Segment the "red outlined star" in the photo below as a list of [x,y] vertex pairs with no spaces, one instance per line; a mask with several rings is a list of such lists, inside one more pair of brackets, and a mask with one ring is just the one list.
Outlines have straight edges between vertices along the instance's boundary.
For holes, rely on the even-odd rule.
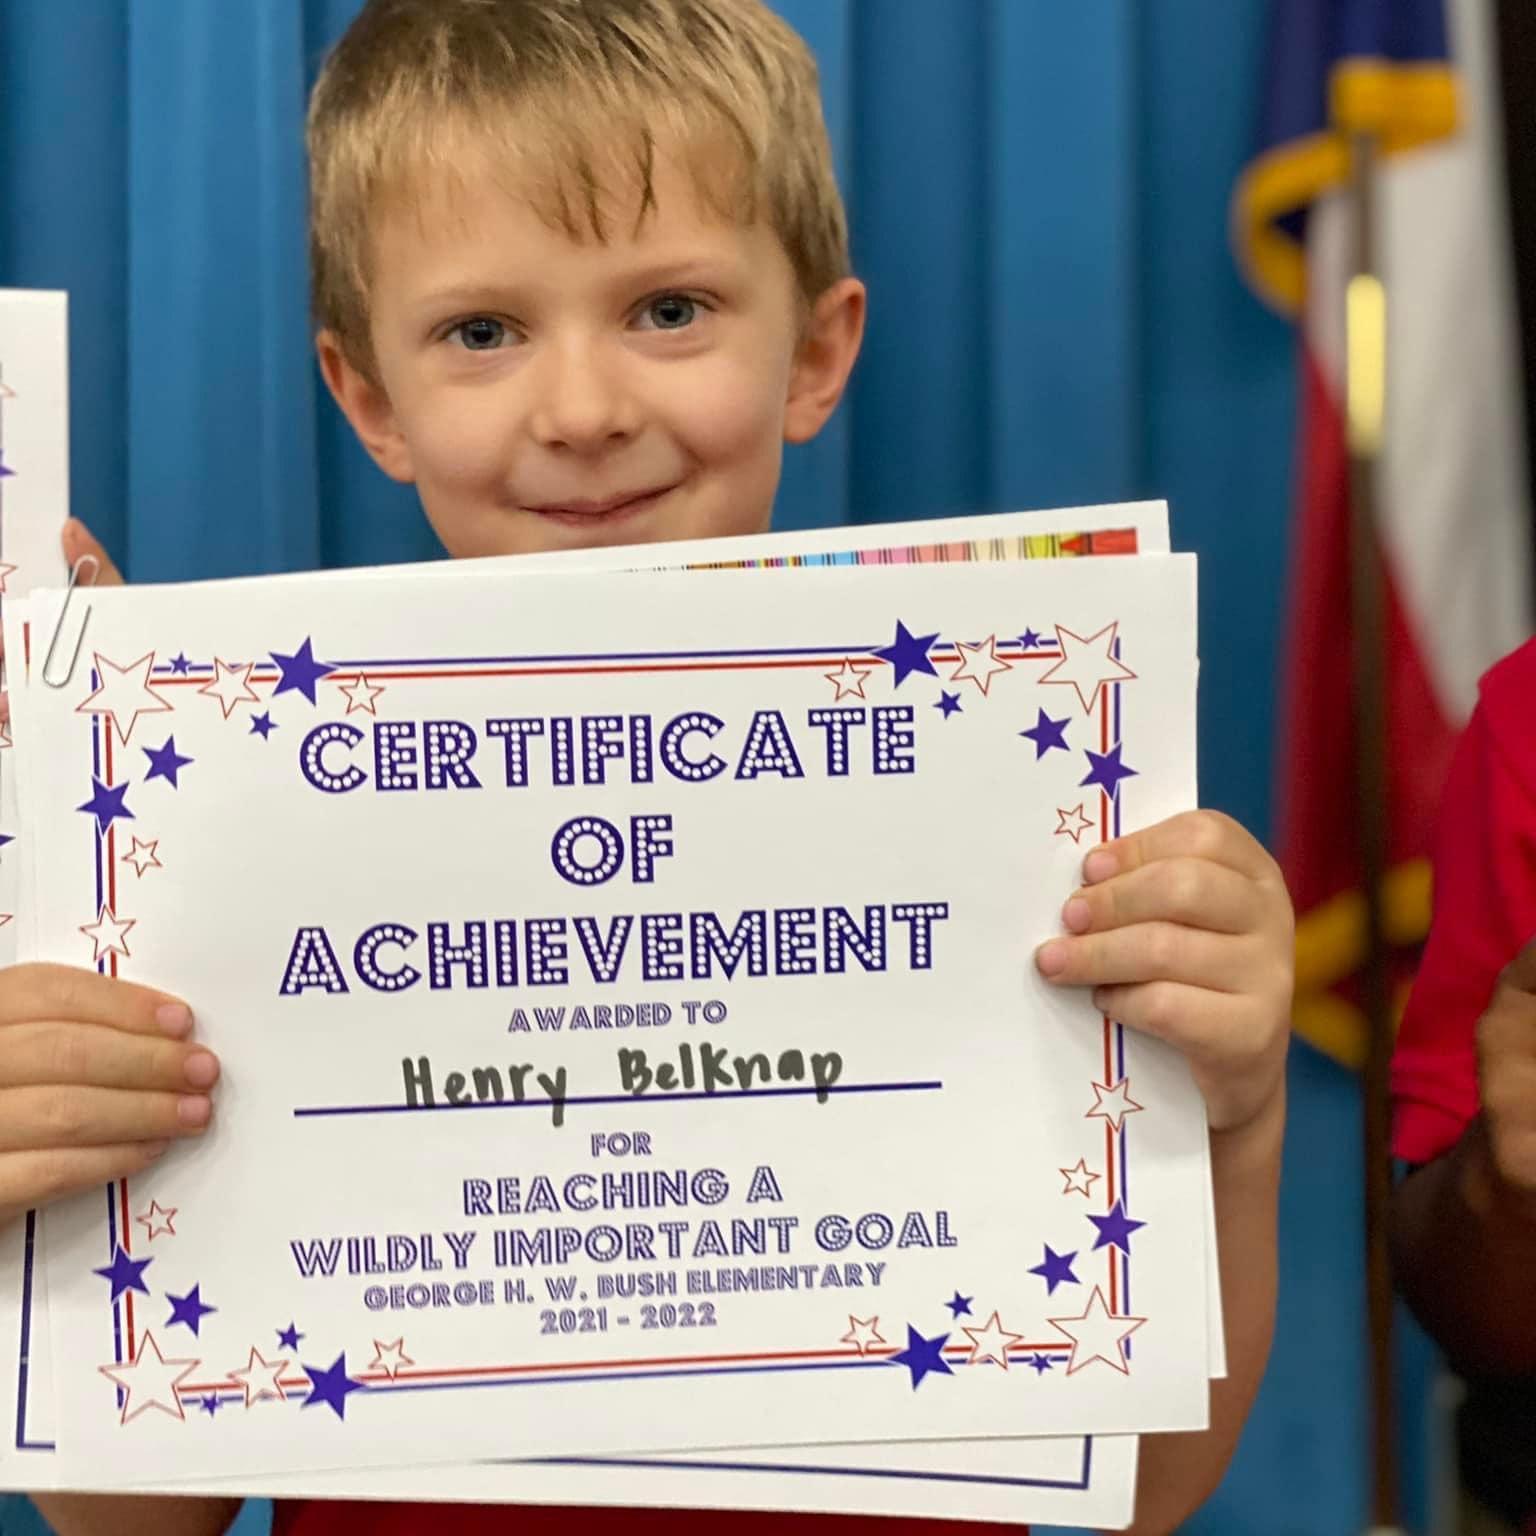
[[836,689],[834,704],[849,696],[865,699],[865,688],[868,678],[875,669],[871,667],[857,667],[851,659],[845,659],[838,671],[823,674],[826,680],[832,682]]
[[1096,1082],[1092,1083],[1096,1101],[1094,1107],[1085,1113],[1085,1118],[1105,1118],[1116,1133],[1120,1130],[1124,1119],[1127,1115],[1143,1110],[1144,1106],[1129,1097],[1129,1078],[1123,1078],[1112,1085],[1106,1085]]
[[1066,1180],[1063,1195],[1079,1193],[1085,1196],[1091,1196],[1091,1185],[1099,1179],[1101,1175],[1088,1169],[1085,1159],[1081,1158],[1073,1168],[1063,1168],[1059,1170]]
[[148,868],[164,868],[157,856],[158,839],[145,841],[133,836],[131,849],[121,856],[121,861],[130,864],[135,870],[137,877],[142,878]]
[[285,1359],[274,1362],[267,1362],[256,1347],[251,1346],[247,1367],[228,1372],[230,1379],[240,1384],[245,1392],[245,1406],[248,1410],[254,1403],[266,1400],[286,1401],[286,1395],[279,1378],[290,1362]]
[[123,668],[98,653],[93,653],[94,666],[101,685],[77,708],[76,712],[108,716],[120,741],[126,745],[139,715],[172,711],[173,706],[149,685],[156,654],[150,652]]
[[175,1236],[174,1219],[177,1214],[177,1208],[168,1209],[160,1207],[157,1201],[152,1200],[148,1209],[134,1218],[136,1222],[145,1224],[147,1228],[147,1241],[152,1241],[161,1234]]
[[998,1311],[994,1310],[983,1329],[961,1328],[972,1342],[972,1352],[967,1361],[968,1365],[996,1363],[1006,1370],[1008,1366],[1008,1348],[1021,1341],[1025,1335],[1008,1332],[1000,1323]]
[[403,1353],[403,1336],[388,1344],[374,1339],[376,1354],[369,1367],[370,1371],[382,1371],[393,1381],[401,1370],[416,1363],[413,1359]]
[[17,565],[0,562],[0,595],[8,595],[6,584],[6,579],[18,569]]
[[988,694],[991,680],[994,675],[1011,670],[1013,663],[996,655],[996,634],[979,644],[972,645],[956,641],[956,649],[960,663],[950,675],[950,681],[973,681],[984,696]]
[[130,952],[125,942],[125,935],[137,924],[135,919],[118,920],[110,907],[104,904],[100,909],[97,921],[93,924],[80,926],[79,931],[92,940],[94,948],[93,963],[98,963],[107,955],[116,953],[130,959]]
[[348,699],[347,715],[360,711],[376,717],[377,713],[375,701],[386,690],[383,685],[370,684],[364,674],[359,674],[354,682],[339,684],[340,690]]
[[1117,636],[1118,621],[1085,638],[1057,624],[1056,631],[1063,657],[1037,680],[1042,684],[1072,686],[1076,691],[1086,713],[1092,712],[1100,687],[1106,684],[1135,678],[1137,674],[1110,654]]
[[1069,809],[1057,808],[1058,826],[1055,830],[1054,836],[1070,835],[1075,845],[1079,843],[1083,834],[1093,828],[1094,821],[1084,813],[1084,803],[1079,803],[1076,807]]
[[878,1315],[865,1321],[849,1314],[849,1330],[838,1342],[854,1345],[860,1355],[865,1355],[875,1346],[887,1343],[878,1332]]
[[215,657],[215,676],[197,690],[201,694],[210,695],[218,701],[226,721],[238,705],[245,702],[259,702],[259,695],[250,685],[250,679],[255,663],[232,666]]
[[1095,1287],[1087,1308],[1081,1316],[1046,1319],[1051,1326],[1071,1340],[1073,1347],[1066,1369],[1068,1377],[1096,1360],[1102,1361],[1123,1375],[1129,1375],[1129,1363],[1123,1342],[1146,1322],[1146,1317],[1118,1316],[1110,1313],[1100,1288]]
[[152,1334],[147,1332],[141,1341],[137,1359],[130,1365],[112,1364],[98,1367],[99,1371],[125,1392],[119,1423],[125,1425],[140,1414],[154,1407],[184,1422],[185,1416],[176,1388],[202,1363],[196,1359],[165,1359]]

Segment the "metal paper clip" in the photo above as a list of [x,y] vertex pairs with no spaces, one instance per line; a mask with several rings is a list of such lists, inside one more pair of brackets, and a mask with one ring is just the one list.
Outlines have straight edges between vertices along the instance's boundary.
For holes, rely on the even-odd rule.
[[55,689],[65,687],[70,681],[79,658],[91,610],[87,602],[67,671],[62,677],[55,679],[50,673],[67,614],[83,569],[88,563],[92,568],[90,576],[84,585],[93,585],[99,573],[100,563],[96,556],[87,554],[72,566],[64,601],[44,661],[40,676],[45,685]]

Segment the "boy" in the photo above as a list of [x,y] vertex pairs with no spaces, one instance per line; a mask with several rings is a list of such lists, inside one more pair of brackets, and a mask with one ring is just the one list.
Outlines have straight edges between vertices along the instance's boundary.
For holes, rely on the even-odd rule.
[[[434,528],[452,556],[744,533],[768,527],[783,443],[812,438],[838,404],[860,343],[866,295],[852,276],[812,60],[801,41],[757,0],[371,0],[330,59],[311,106],[312,236],[321,371],[360,439],[387,475],[415,484]],[[1144,1442],[1137,1530],[1169,1532],[1218,1482],[1262,1372],[1273,1316],[1276,1211],[1292,937],[1290,908],[1273,862],[1236,824],[1204,813],[1179,817],[1090,854],[1083,887],[1064,907],[1065,936],[1042,947],[1037,964],[1054,983],[1094,987],[1099,1006],[1187,1052],[1209,1104],[1231,1376],[1213,1387],[1211,1431]],[[0,1082],[48,1082],[46,1107],[0,1104],[0,1211],[134,1169],[178,1128],[172,1079],[212,1060],[183,1041],[191,1019],[172,1001],[91,976],[25,967],[0,980]],[[807,1531],[829,1524],[811,1517],[459,1509],[438,1514],[458,1531],[717,1529]],[[235,1506],[204,1501],[40,1499],[60,1531],[222,1531]],[[278,1510],[279,1532],[421,1530],[429,1511],[296,1506]],[[843,1521],[837,1530],[936,1530],[930,1523]],[[50,1148],[45,1164],[27,1152],[7,1176],[7,1147]],[[74,559],[95,545],[72,529],[65,552]],[[63,1066],[39,1079],[28,1050]]]

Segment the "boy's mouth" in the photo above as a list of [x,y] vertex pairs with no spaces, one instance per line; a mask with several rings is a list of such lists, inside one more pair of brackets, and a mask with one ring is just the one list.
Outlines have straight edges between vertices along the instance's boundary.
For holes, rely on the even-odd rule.
[[529,506],[527,510],[555,522],[570,525],[590,525],[617,521],[648,509],[676,487],[667,485],[652,490],[602,499],[577,499]]

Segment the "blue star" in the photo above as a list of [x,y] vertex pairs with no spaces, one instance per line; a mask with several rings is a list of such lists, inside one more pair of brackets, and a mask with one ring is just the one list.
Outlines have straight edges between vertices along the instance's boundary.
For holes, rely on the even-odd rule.
[[0,834],[0,848],[15,840],[14,835],[8,834]]
[[1125,1213],[1122,1200],[1117,1200],[1109,1213],[1102,1216],[1089,1215],[1088,1219],[1094,1224],[1100,1235],[1094,1245],[1094,1250],[1111,1245],[1130,1255],[1129,1239],[1132,1233],[1146,1225],[1143,1221],[1129,1219]]
[[264,740],[269,739],[271,731],[277,728],[276,724],[271,720],[269,711],[252,717],[251,733],[261,735]]
[[283,1330],[276,1330],[277,1334],[279,1347],[297,1351],[301,1339],[306,1336],[296,1330],[296,1325],[291,1321],[289,1326]]
[[150,762],[149,772],[145,776],[146,783],[157,777],[164,778],[174,788],[179,789],[179,770],[195,762],[192,758],[178,753],[175,747],[174,736],[169,736],[164,744],[157,749],[141,748]]
[[1080,1284],[1072,1269],[1077,1253],[1057,1254],[1047,1243],[1044,1247],[1044,1258],[1041,1264],[1032,1268],[1027,1272],[1040,1276],[1046,1280],[1049,1295],[1053,1294],[1058,1285],[1064,1283]]
[[142,1282],[143,1271],[154,1259],[133,1260],[119,1244],[116,1248],[112,1263],[106,1267],[94,1269],[93,1273],[110,1281],[112,1285],[110,1301],[114,1302],[127,1291],[134,1290],[149,1296],[149,1288]]
[[195,1336],[200,1336],[200,1324],[202,1317],[218,1309],[201,1302],[199,1285],[194,1285],[186,1295],[179,1297],[167,1291],[167,1298],[172,1304],[172,1312],[165,1327],[183,1324],[189,1327]]
[[930,1339],[923,1336],[909,1324],[907,1328],[908,1342],[906,1349],[889,1357],[891,1363],[907,1366],[911,1373],[914,1392],[927,1374],[954,1374],[941,1353],[948,1341],[949,1334]]
[[1035,746],[1037,763],[1050,749],[1069,750],[1065,738],[1065,731],[1070,722],[1070,716],[1057,721],[1049,717],[1043,709],[1038,709],[1036,726],[1020,731],[1018,735],[1032,740]]
[[938,632],[915,638],[898,619],[895,638],[889,646],[876,649],[872,654],[890,662],[895,670],[894,687],[899,687],[911,674],[920,673],[936,677],[937,673],[928,653],[938,636]]
[[945,1304],[951,1311],[954,1318],[964,1315],[972,1315],[971,1303],[975,1298],[962,1296],[957,1290],[951,1300]]
[[1117,795],[1118,785],[1125,778],[1137,775],[1137,771],[1124,765],[1121,760],[1122,744],[1117,744],[1106,754],[1098,754],[1085,748],[1085,753],[1091,764],[1089,773],[1081,782],[1082,787],[1099,785],[1113,798]]
[[269,652],[280,671],[281,676],[273,692],[274,697],[291,690],[300,692],[312,704],[317,703],[315,687],[318,680],[336,670],[333,666],[315,661],[310,640],[307,636],[296,652],[292,654]]
[[932,707],[942,710],[942,716],[946,719],[955,713],[962,712],[962,704],[958,693],[953,693],[941,690],[941,697]]
[[201,1409],[211,1417],[215,1415],[223,1405],[222,1399],[216,1393],[202,1397],[200,1404]]
[[303,1409],[320,1403],[331,1407],[339,1419],[345,1419],[345,1400],[350,1393],[365,1389],[363,1384],[347,1377],[344,1350],[328,1368],[319,1368],[306,1363],[303,1368],[310,1378],[311,1394],[302,1404]]
[[99,832],[104,836],[115,819],[136,819],[124,802],[128,786],[121,785],[109,790],[94,774],[92,778],[93,790],[91,798],[75,809],[95,815]]
[[190,669],[190,663],[183,650],[169,662],[174,675],[189,675]]
[[1037,1371],[1037,1375],[1042,1375],[1046,1372],[1051,1370],[1053,1366],[1052,1360],[1046,1355],[1037,1353],[1030,1358],[1027,1363]]
[[3,456],[0,456],[0,478],[13,477],[16,472],[4,464],[3,460]]
[[1019,637],[1020,645],[1026,650],[1033,650],[1041,645],[1043,637],[1031,628],[1027,628]]

